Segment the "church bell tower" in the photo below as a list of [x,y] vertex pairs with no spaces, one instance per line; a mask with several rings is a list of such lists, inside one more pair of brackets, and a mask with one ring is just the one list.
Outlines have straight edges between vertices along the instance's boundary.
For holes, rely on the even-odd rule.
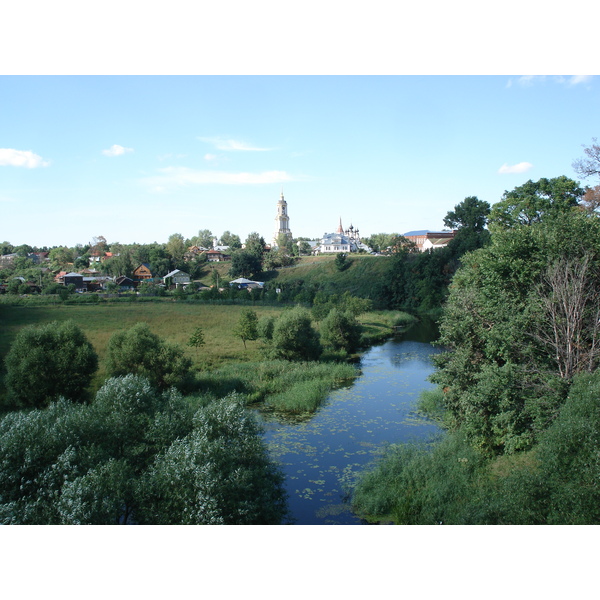
[[283,192],[282,190],[280,198],[277,204],[277,213],[275,219],[275,228],[273,240],[273,246],[277,246],[278,242],[279,236],[283,235],[290,239],[293,237],[289,225],[289,217],[287,213],[287,203],[284,198]]

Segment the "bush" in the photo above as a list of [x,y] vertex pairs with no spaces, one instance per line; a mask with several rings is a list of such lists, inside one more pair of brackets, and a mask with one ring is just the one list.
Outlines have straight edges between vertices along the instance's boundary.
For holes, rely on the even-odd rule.
[[5,360],[7,370],[5,380],[9,397],[16,405],[26,407],[43,407],[60,394],[67,399],[79,401],[85,399],[85,390],[98,365],[98,357],[91,344],[77,325],[71,321],[61,322],[56,321],[40,327],[28,326],[19,331]]
[[320,328],[321,338],[324,344],[336,350],[344,350],[349,353],[355,352],[360,344],[361,334],[361,326],[353,315],[348,312],[343,312],[338,309],[332,309],[323,321]]
[[138,323],[128,330],[115,333],[109,340],[107,355],[107,370],[111,376],[125,375],[130,373],[144,376],[160,388],[164,389],[171,386],[182,387],[186,385],[192,363],[190,359],[184,355],[183,349],[177,345],[167,343],[151,332],[146,323]]
[[312,326],[310,314],[306,309],[297,307],[283,313],[277,320],[274,327],[272,345],[272,353],[274,358],[282,358],[286,360],[317,360],[323,351],[319,339],[319,335]]

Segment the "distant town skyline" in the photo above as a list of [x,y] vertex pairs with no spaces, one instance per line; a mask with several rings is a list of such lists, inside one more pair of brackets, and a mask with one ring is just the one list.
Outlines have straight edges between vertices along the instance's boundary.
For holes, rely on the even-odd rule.
[[226,229],[243,239],[254,230],[271,241],[277,203],[282,190],[287,201],[290,227],[295,237],[316,238],[335,231],[341,217],[345,226],[358,225],[364,238],[372,234],[443,228],[443,217],[468,195],[495,204],[504,192],[529,180],[564,175],[578,180],[571,166],[600,130],[600,87],[597,76],[497,76],[0,76],[0,238],[16,245],[51,246],[85,244],[101,234],[110,243],[164,243],[173,232],[188,238],[207,228],[218,238]]

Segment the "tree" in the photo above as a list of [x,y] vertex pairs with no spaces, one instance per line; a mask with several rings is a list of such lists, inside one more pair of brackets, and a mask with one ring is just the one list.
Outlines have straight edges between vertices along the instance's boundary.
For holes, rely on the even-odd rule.
[[196,327],[189,338],[188,345],[197,349],[206,344],[205,343],[203,331],[201,327]]
[[242,246],[241,240],[239,236],[228,231],[225,231],[221,237],[221,241],[222,245],[228,246],[231,250],[240,249]]
[[341,272],[347,269],[351,266],[351,262],[348,258],[346,253],[338,253],[335,258],[334,263],[337,270]]
[[7,387],[9,398],[18,405],[26,407],[38,407],[45,406],[59,395],[71,400],[83,401],[91,377],[98,367],[98,356],[80,328],[72,321],[59,322],[55,321],[41,327],[29,326],[19,331],[5,359],[6,367],[5,383]]
[[166,250],[171,257],[174,265],[179,265],[183,262],[183,258],[187,250],[184,237],[178,233],[170,235],[166,246]]
[[272,353],[275,358],[281,358],[287,360],[318,360],[322,352],[322,348],[317,331],[313,328],[309,311],[301,307],[296,307],[283,313],[275,322],[272,341]]
[[191,367],[191,360],[184,355],[184,350],[177,345],[167,343],[151,331],[146,323],[137,323],[131,329],[117,332],[111,336],[108,343],[106,367],[109,374],[115,376],[134,374],[146,377],[161,389],[173,386],[184,386]]
[[600,206],[600,184],[591,188],[587,188],[581,203],[584,209],[591,213],[596,212]]
[[572,165],[576,173],[581,177],[586,178],[594,176],[600,176],[600,146],[597,142],[597,138],[592,138],[593,144],[589,146],[583,145],[586,158],[577,159]]
[[274,328],[275,318],[271,315],[265,315],[258,320],[257,326],[258,338],[259,338],[269,344],[272,341]]
[[199,410],[194,417],[194,430],[184,438],[175,440],[165,453],[158,455],[152,467],[144,478],[144,488],[147,492],[146,502],[141,512],[144,522],[159,524],[279,524],[288,516],[286,496],[283,486],[284,477],[279,467],[270,460],[267,446],[260,436],[260,430],[252,414],[245,410],[236,397],[229,397]]
[[242,339],[245,350],[246,348],[246,341],[253,341],[258,339],[258,317],[255,311],[251,309],[242,309],[238,323],[234,331],[234,335]]
[[401,235],[397,233],[377,233],[379,234],[374,234],[364,240],[367,246],[369,246],[373,251],[378,253],[385,252],[388,248],[392,247],[394,239]]
[[262,262],[264,251],[265,253],[266,245],[264,238],[256,232],[251,232],[247,237],[245,243],[245,250],[249,253],[255,256]]
[[551,179],[543,178],[536,182],[531,180],[509,192],[505,192],[501,201],[492,206],[489,217],[489,224],[492,231],[510,228],[520,225],[530,225],[543,220],[549,216],[569,213],[580,202],[584,194],[584,190],[579,187],[578,183],[564,176]]
[[473,231],[480,232],[484,230],[487,222],[487,217],[490,211],[490,206],[487,202],[480,200],[475,196],[465,198],[460,204],[455,206],[453,211],[449,211],[443,221],[445,226],[454,229],[467,228]]
[[74,254],[73,250],[67,247],[63,246],[64,247],[56,247],[51,249],[49,253],[49,258],[52,265],[57,268],[63,268],[70,264],[74,262]]
[[454,277],[442,319],[440,343],[450,350],[435,359],[438,368],[432,379],[444,389],[444,404],[472,444],[489,454],[514,452],[530,447],[553,420],[566,395],[572,374],[598,367],[598,330],[597,301],[600,277],[600,219],[577,211],[546,216],[544,220],[494,233],[490,245],[466,255]]
[[255,254],[246,250],[235,250],[231,256],[231,266],[229,270],[229,275],[232,277],[242,277],[249,278],[261,272],[262,268],[262,257],[259,257]]
[[190,243],[197,246],[209,249],[213,247],[214,237],[211,231],[207,229],[199,230],[198,235],[191,238]]
[[347,312],[334,308],[329,313],[322,322],[320,327],[321,339],[325,346],[329,346],[335,350],[344,350],[349,353],[355,352],[359,346],[361,337],[361,326],[353,315]]

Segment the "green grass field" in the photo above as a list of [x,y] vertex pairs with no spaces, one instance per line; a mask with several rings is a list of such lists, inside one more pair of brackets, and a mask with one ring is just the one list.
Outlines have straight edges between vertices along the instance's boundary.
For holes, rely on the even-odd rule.
[[328,293],[335,293],[342,294],[347,291],[356,296],[377,300],[377,292],[375,288],[386,279],[387,273],[390,267],[390,258],[383,256],[375,256],[355,254],[348,257],[351,264],[345,271],[338,271],[334,265],[335,255],[326,255],[315,257],[304,257],[294,266],[280,269],[269,273],[271,284],[278,283],[285,284],[297,280],[303,280],[306,285],[318,285]]
[[[92,382],[92,388],[97,389],[106,377],[104,363],[109,339],[115,332],[127,329],[139,322],[147,323],[151,331],[168,341],[181,345],[192,360],[196,369],[205,372],[238,363],[255,363],[263,360],[260,341],[248,341],[245,350],[242,341],[233,334],[244,305],[217,305],[170,301],[158,302],[110,302],[98,304],[31,306],[0,305],[0,358],[2,364],[11,344],[20,328],[30,325],[40,325],[56,320],[60,321],[70,319],[79,325],[98,353],[100,366]],[[365,333],[371,341],[378,341],[388,336],[401,313],[385,312],[368,312],[358,319],[364,323]],[[195,327],[201,327],[204,334],[205,345],[197,349],[186,345]],[[280,314],[286,307],[256,305],[252,307],[259,316]]]

